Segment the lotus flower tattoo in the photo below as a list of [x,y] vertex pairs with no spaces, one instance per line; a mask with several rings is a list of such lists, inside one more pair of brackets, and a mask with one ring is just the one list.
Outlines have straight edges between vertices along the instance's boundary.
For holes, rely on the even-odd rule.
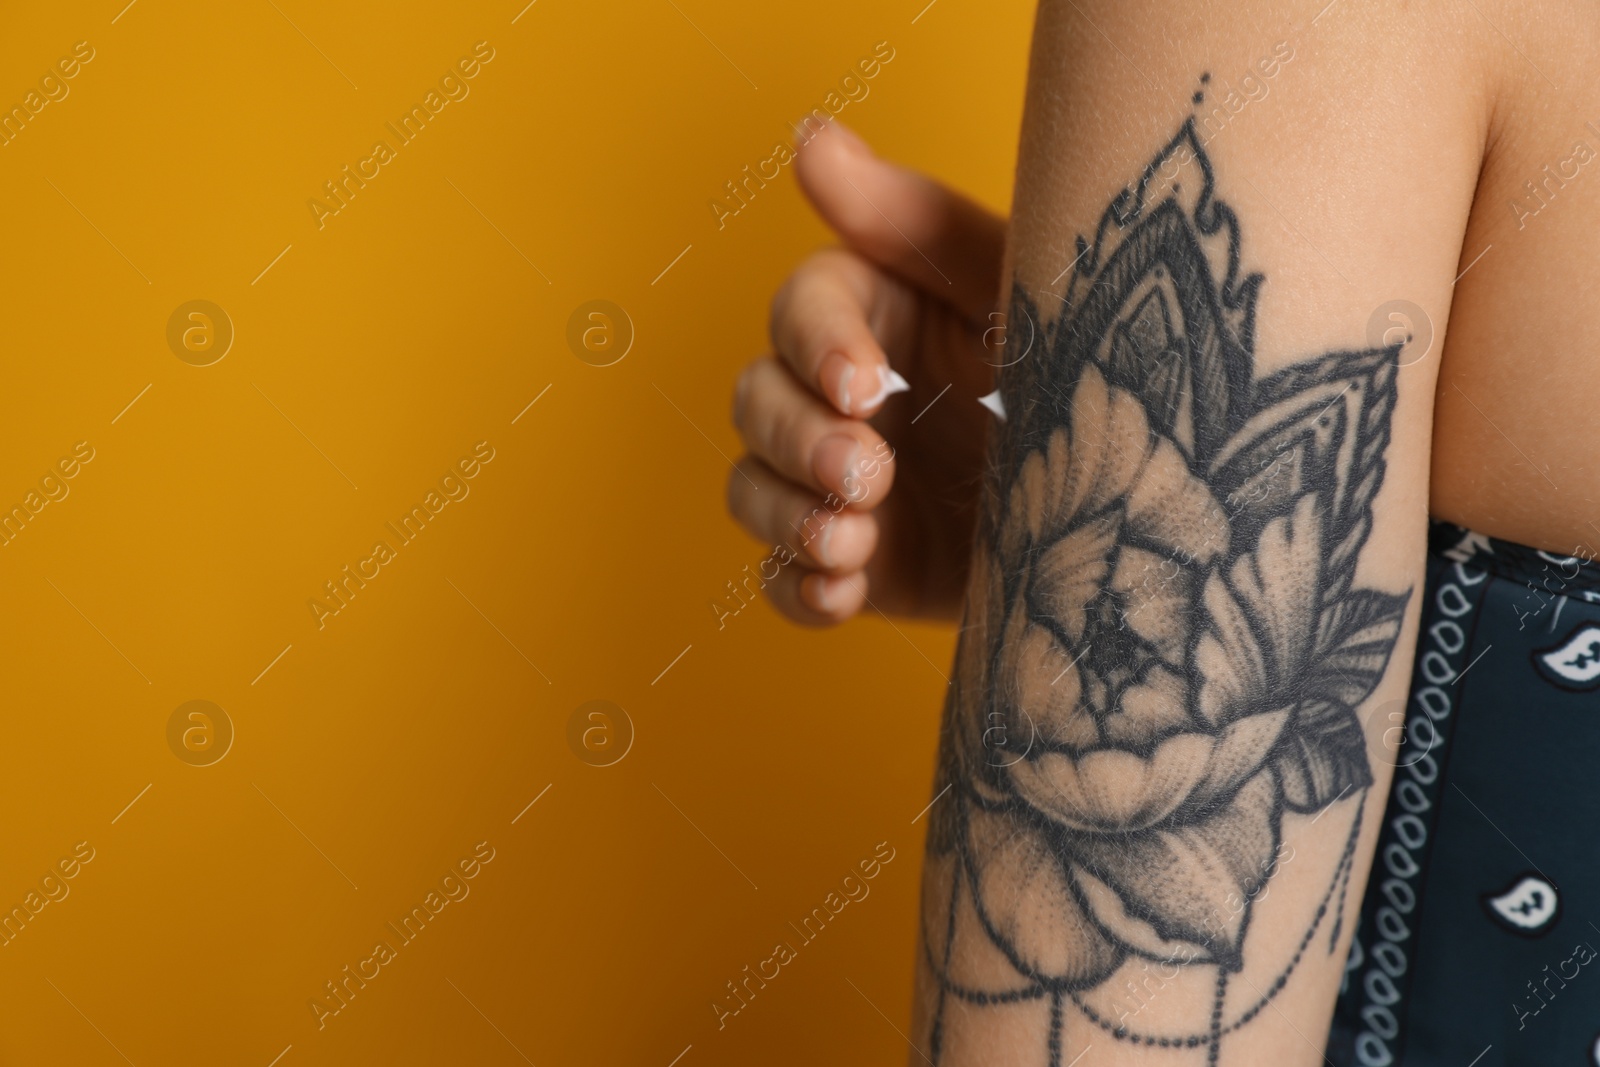
[[[1357,587],[1354,576],[1381,481],[1395,398],[1398,348],[1333,352],[1256,379],[1252,317],[1262,275],[1239,276],[1239,223],[1213,193],[1213,172],[1190,121],[1105,213],[1092,244],[1078,238],[1078,266],[1059,313],[1047,329],[1020,286],[1013,294],[1011,335],[1027,334],[1030,350],[1001,376],[1004,423],[996,436],[935,789],[951,788],[929,834],[930,870],[949,872],[925,906],[925,950],[943,991],[979,1004],[1038,996],[1052,999],[1052,1050],[1058,1049],[1062,998],[1096,987],[1131,957],[1214,967],[1219,985],[1211,1032],[1170,1039],[1216,1049],[1230,1024],[1221,1018],[1222,985],[1242,968],[1252,903],[1273,871],[1284,812],[1313,814],[1373,783],[1358,708],[1383,676],[1410,596]],[[983,937],[1008,965],[963,975],[951,967],[953,943]]]

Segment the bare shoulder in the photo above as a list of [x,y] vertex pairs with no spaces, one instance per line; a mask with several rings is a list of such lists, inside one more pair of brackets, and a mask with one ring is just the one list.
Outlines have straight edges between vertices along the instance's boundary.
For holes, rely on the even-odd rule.
[[1432,456],[1426,492],[1432,514],[1507,539],[1565,552],[1600,548],[1585,501],[1600,499],[1600,469],[1593,465],[1600,378],[1590,370],[1600,330],[1586,298],[1600,279],[1600,181],[1600,9],[1587,3],[1480,0],[1384,5],[1338,0],[1293,5],[1045,0],[1039,8],[1016,200],[1015,278],[1030,290],[1049,288],[1072,258],[1083,222],[1189,109],[1218,172],[1231,178],[1231,199],[1240,215],[1255,221],[1250,244],[1271,268],[1259,309],[1261,367],[1317,337],[1332,345],[1355,317],[1385,336],[1409,338],[1403,392],[1431,394],[1436,402],[1405,421]]

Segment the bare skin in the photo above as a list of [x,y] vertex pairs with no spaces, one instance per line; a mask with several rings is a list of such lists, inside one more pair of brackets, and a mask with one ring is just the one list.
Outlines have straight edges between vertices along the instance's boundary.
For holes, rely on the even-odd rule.
[[[799,268],[774,298],[771,325],[774,354],[749,366],[735,389],[734,419],[751,453],[739,465],[762,490],[736,472],[728,480],[729,511],[757,538],[799,542],[805,568],[790,567],[767,588],[776,606],[793,620],[809,624],[837,624],[864,608],[868,596],[884,611],[935,618],[956,618],[964,585],[988,414],[971,402],[947,405],[939,419],[912,420],[948,383],[952,395],[965,401],[992,388],[983,335],[991,329],[1005,236],[1004,221],[920,175],[882,162],[850,131],[836,123],[801,149],[796,167],[802,186],[820,213],[841,236],[843,247],[819,252]],[[858,487],[848,483],[851,442],[866,456],[878,455],[887,440],[895,456]],[[827,518],[826,494],[861,498],[828,521],[832,532],[807,539],[806,517]],[[910,395],[884,395],[885,372],[891,365],[911,383]],[[895,203],[901,234],[874,209],[873,203]],[[945,278],[908,243],[908,238],[934,262],[947,264]]]
[[[1587,295],[1599,270],[1600,134],[1599,10],[1566,3],[1533,19],[1518,2],[1388,8],[1045,0],[1036,27],[1013,217],[1009,225],[921,177],[876,158],[840,127],[819,136],[799,152],[799,181],[843,245],[804,264],[773,303],[774,358],[755,364],[739,383],[735,420],[751,454],[740,462],[763,490],[729,479],[730,511],[758,539],[803,543],[802,564],[769,589],[780,612],[809,625],[841,622],[867,607],[954,620],[966,615],[936,788],[959,786],[931,827],[912,1063],[1060,1065],[1093,1046],[1093,1064],[1317,1063],[1389,779],[1380,726],[1367,731],[1362,796],[1304,797],[1272,815],[1272,869],[1241,881],[1249,935],[1155,923],[1166,947],[1128,915],[1172,917],[1162,886],[1117,874],[1114,857],[1154,846],[1141,827],[1110,825],[1122,844],[1100,853],[1099,803],[1136,787],[1115,776],[1073,801],[1086,760],[1036,794],[1020,760],[990,760],[988,725],[1051,717],[1062,736],[1084,730],[1050,677],[1119,677],[1126,640],[1084,625],[1048,549],[1111,521],[1062,509],[1062,495],[1083,482],[1091,424],[1119,457],[1184,437],[1116,389],[1110,363],[1077,364],[1061,379],[1016,371],[1018,291],[1046,331],[1083,309],[1071,279],[1104,218],[1192,115],[1220,197],[1239,218],[1241,270],[1264,276],[1246,339],[1256,382],[1283,371],[1316,385],[1320,355],[1400,344],[1393,411],[1383,414],[1385,470],[1355,567],[1355,584],[1396,615],[1373,681],[1348,694],[1352,722],[1406,691],[1414,642],[1421,561],[1427,515],[1557,553],[1594,555],[1600,543],[1600,470],[1584,450],[1600,419],[1600,378],[1587,371],[1600,335]],[[1107,988],[1130,977],[1139,954],[1174,964],[1137,1028],[1148,1035],[1195,1035],[1188,1047],[1153,1047],[1110,1036]],[[1306,499],[1246,549],[1237,513],[1227,550],[1268,574],[1272,547],[1341,489],[1311,479]],[[1027,852],[1008,852],[1027,826],[1048,827],[1041,853],[1075,880],[1059,904]],[[1148,832],[1181,837],[1253,797],[1254,779],[1198,815],[1177,813]],[[1058,395],[1060,413],[1024,431],[1017,402]],[[1172,669],[1198,693],[1216,672],[1196,651]],[[1010,380],[1011,411],[1003,424],[975,401]],[[1231,509],[1238,487],[1195,461],[1194,474]],[[1136,515],[1145,474],[1128,475],[1117,521]],[[1422,310],[1378,323],[1379,342],[1368,330],[1377,309],[1400,299]],[[878,456],[886,440],[895,460],[851,469],[849,441]],[[1224,551],[1204,541],[1180,553],[1184,568]],[[911,383],[910,395],[882,395],[889,365]],[[1207,128],[1204,119],[1240,84],[1248,94]],[[1167,476],[1161,486],[1181,516],[1185,482]],[[963,908],[982,918],[971,936],[952,935]],[[1077,640],[1090,660],[1053,673]],[[1321,952],[1295,950],[1320,929]],[[1250,1007],[1270,987],[1270,1011]],[[989,995],[951,999],[955,986]],[[1183,772],[1211,781],[1198,761]]]

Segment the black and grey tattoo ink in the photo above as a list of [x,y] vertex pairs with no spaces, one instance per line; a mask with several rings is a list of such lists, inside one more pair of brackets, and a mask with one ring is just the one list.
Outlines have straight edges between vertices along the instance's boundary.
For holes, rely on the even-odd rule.
[[[935,789],[952,795],[932,810],[923,945],[938,997],[930,1054],[938,1061],[953,1001],[966,1013],[1039,1000],[1041,1063],[1061,1064],[1064,1015],[1076,1010],[1118,1040],[1218,1059],[1227,1035],[1248,1024],[1283,987],[1331,911],[1326,952],[1334,951],[1371,769],[1358,708],[1384,675],[1410,596],[1357,586],[1356,562],[1368,537],[1395,405],[1398,348],[1332,352],[1258,379],[1254,367],[1254,307],[1263,276],[1240,273],[1239,220],[1213,193],[1213,173],[1191,119],[1105,212],[1092,243],[1077,238],[1078,262],[1058,315],[1046,326],[1020,285],[1014,289],[1011,322],[1036,325],[1034,351],[1001,373],[1004,426],[996,436]],[[1343,856],[1293,955],[1263,983],[1226,993],[1250,954],[1249,924],[1267,883],[1292,850],[1281,839],[1285,813],[1315,815],[1342,799],[1359,797]],[[1173,1028],[1096,1009],[1095,996],[1139,964],[1207,977],[1199,1025]]]

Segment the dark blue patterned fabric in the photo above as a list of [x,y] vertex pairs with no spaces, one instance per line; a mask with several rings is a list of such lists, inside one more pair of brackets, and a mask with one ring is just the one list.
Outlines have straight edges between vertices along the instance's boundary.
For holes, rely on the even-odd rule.
[[1600,764],[1600,564],[1488,538],[1446,523],[1431,528],[1423,615],[1397,767],[1326,1054],[1333,1067],[1546,1067],[1600,1065],[1600,798],[1595,781]]

